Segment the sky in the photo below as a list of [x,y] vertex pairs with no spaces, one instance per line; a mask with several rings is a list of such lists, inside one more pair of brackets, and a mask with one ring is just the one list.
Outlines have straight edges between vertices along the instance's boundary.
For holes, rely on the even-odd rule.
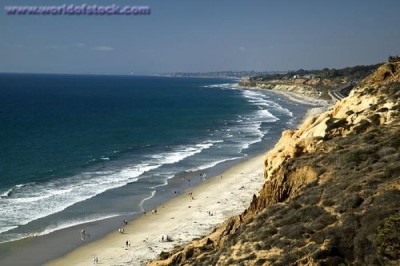
[[[246,71],[279,71],[303,69],[337,68],[347,66],[372,64],[385,61],[388,55],[400,54],[400,32],[399,25],[400,1],[396,0],[217,0],[0,0],[0,72],[35,73],[98,74],[150,74],[174,72]],[[151,15],[131,16],[37,16],[7,15],[3,6],[22,5],[56,6],[65,4],[150,6]]]

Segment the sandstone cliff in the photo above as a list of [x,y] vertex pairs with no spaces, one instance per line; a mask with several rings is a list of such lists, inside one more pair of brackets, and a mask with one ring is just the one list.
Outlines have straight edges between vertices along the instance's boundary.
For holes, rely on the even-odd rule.
[[268,82],[264,83],[257,83],[256,86],[257,88],[274,90],[281,91],[286,91],[304,95],[311,97],[319,98],[320,97],[322,93],[313,86],[310,86],[310,85],[297,82],[289,83],[279,83]]
[[310,118],[297,130],[284,131],[280,140],[266,156],[265,163],[265,183],[258,195],[254,195],[251,205],[241,215],[231,218],[202,239],[194,241],[169,253],[161,254],[159,260],[150,263],[150,265],[345,265],[399,265],[400,261],[400,177],[400,61],[385,64],[355,87],[348,97],[336,103],[331,110]]

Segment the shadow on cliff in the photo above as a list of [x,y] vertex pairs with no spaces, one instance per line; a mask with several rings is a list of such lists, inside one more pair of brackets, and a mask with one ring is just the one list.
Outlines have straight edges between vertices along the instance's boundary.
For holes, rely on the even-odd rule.
[[251,205],[240,215],[229,219],[208,236],[177,248],[170,253],[162,253],[158,261],[153,261],[152,265],[345,265],[398,265],[400,258],[400,240],[399,236],[400,218],[400,114],[400,62],[385,64],[359,84],[348,97],[339,102],[330,110],[320,115],[309,118],[299,129],[284,131],[281,139],[267,155],[265,161],[265,182],[258,196],[254,195]]

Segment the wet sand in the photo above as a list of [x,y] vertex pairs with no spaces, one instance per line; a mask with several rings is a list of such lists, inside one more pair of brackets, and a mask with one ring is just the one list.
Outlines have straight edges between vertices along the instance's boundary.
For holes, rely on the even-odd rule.
[[[97,257],[100,265],[143,265],[149,260],[154,258],[163,251],[171,250],[174,246],[186,243],[197,237],[200,237],[210,232],[227,218],[240,213],[248,206],[252,198],[253,194],[257,194],[263,183],[263,154],[233,166],[218,176],[206,180],[198,185],[181,192],[175,197],[157,208],[157,213],[148,213],[128,223],[124,228],[124,233],[119,233],[117,230],[98,240],[81,247],[56,260],[51,261],[46,265],[84,265],[93,264],[93,258]],[[162,241],[163,235],[165,240],[168,236],[173,241]],[[126,241],[130,241],[130,246],[126,246]]]
[[[124,228],[124,233],[120,233],[116,230],[103,238],[76,249],[62,257],[49,262],[45,265],[84,265],[93,264],[93,258],[97,256],[99,265],[144,265],[147,261],[155,258],[163,251],[169,251],[175,246],[190,242],[193,238],[203,237],[228,218],[241,213],[250,204],[253,194],[257,194],[264,182],[263,175],[264,154],[255,157],[234,165],[218,176],[208,179],[193,187],[181,192],[172,199],[158,207],[156,214],[148,213],[128,223]],[[293,101],[313,106],[306,114],[304,119],[322,112],[331,106],[330,102],[290,92],[272,91]],[[167,236],[173,241],[165,241]],[[128,240],[130,245],[126,246]]]

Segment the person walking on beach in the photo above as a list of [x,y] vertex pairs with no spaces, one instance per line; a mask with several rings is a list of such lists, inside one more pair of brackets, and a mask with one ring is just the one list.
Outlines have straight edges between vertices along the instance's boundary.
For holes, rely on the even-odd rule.
[[86,230],[84,229],[82,229],[81,232],[81,240],[84,241],[85,239],[86,234]]
[[201,176],[203,181],[207,180],[206,179],[206,173],[203,173],[199,176]]

